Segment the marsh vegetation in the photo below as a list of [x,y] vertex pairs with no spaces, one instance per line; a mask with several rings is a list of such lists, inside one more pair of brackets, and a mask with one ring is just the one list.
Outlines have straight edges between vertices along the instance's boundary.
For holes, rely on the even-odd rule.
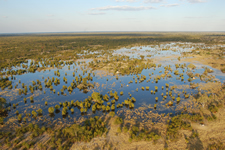
[[[170,33],[132,33],[128,34],[59,34],[44,35],[40,34],[22,36],[0,36],[0,59],[1,63],[0,82],[0,119],[1,129],[0,134],[1,148],[27,149],[31,148],[46,149],[68,149],[81,142],[87,143],[78,146],[85,148],[93,139],[104,137],[109,140],[98,146],[102,149],[118,148],[118,144],[108,142],[115,134],[119,138],[123,136],[127,139],[123,143],[148,142],[155,144],[166,140],[165,148],[172,142],[177,142],[182,135],[179,130],[185,130],[192,134],[185,137],[187,143],[200,136],[191,124],[203,125],[217,120],[217,112],[224,108],[225,54],[225,41],[224,36],[209,35],[205,33],[199,34],[182,33],[178,34]],[[222,141],[216,143],[208,142],[203,146],[212,148],[221,147],[225,148]]]

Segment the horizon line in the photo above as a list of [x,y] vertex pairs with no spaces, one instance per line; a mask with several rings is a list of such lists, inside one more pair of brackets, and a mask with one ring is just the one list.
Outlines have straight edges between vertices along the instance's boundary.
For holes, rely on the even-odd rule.
[[143,32],[164,32],[168,33],[172,32],[170,33],[175,32],[184,32],[182,33],[189,32],[196,32],[196,33],[200,32],[204,33],[205,32],[225,32],[225,31],[69,31],[63,32],[63,31],[61,32],[12,32],[0,33],[0,35],[8,35],[12,34],[10,35],[16,34],[14,35],[19,34],[45,34],[52,33],[50,34],[61,33],[114,33],[112,32],[117,33],[124,33],[122,32],[129,33],[135,33],[133,32],[137,33],[140,32],[138,33]]

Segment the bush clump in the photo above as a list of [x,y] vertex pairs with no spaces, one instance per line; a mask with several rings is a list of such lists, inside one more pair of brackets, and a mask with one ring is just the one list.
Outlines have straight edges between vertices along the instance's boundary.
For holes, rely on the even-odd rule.
[[123,123],[123,119],[119,117],[117,117],[114,122],[114,124],[119,125]]
[[53,107],[49,107],[48,110],[49,113],[52,114],[54,113],[54,108]]
[[83,126],[77,124],[73,124],[73,125],[62,130],[63,134],[63,136],[67,138],[67,139],[71,139],[71,143],[72,142],[84,141],[87,142],[94,138],[94,137],[101,136],[107,131],[106,125],[100,118],[96,116],[97,117],[91,118],[85,121]]

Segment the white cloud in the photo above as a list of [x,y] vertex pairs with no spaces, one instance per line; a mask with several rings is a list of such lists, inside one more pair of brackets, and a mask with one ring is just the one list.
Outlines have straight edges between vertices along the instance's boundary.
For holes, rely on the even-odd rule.
[[176,3],[175,4],[171,4],[163,5],[159,5],[162,7],[173,7],[178,6],[180,5]]
[[8,18],[8,16],[1,16],[4,18]]
[[107,13],[101,12],[96,12],[98,13],[92,12],[87,14],[92,15],[103,15]]
[[144,0],[144,3],[160,3],[164,1],[165,0]]
[[116,2],[136,2],[140,0],[138,0],[116,0]]
[[91,10],[95,10],[104,11],[109,10],[124,11],[139,11],[144,10],[155,9],[155,7],[149,6],[135,6],[137,7],[133,6],[129,6],[125,5],[126,6],[108,6],[96,8],[92,8]]
[[202,3],[206,2],[206,0],[186,0],[190,3]]

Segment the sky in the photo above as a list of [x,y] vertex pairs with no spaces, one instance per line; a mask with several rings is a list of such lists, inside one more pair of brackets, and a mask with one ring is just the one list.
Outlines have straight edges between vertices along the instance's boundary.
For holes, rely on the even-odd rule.
[[0,33],[22,33],[45,32],[77,32],[100,31],[225,31],[225,0],[0,0]]

